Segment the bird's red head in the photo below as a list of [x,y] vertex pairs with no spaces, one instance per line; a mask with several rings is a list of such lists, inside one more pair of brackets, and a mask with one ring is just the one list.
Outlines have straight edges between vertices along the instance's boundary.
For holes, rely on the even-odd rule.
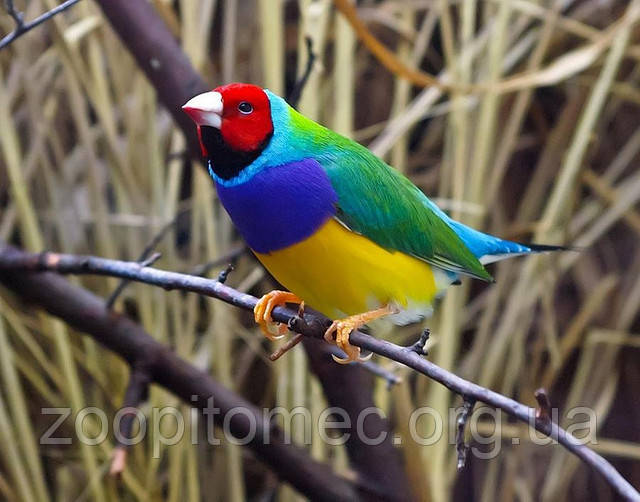
[[198,126],[204,155],[215,158],[216,151],[209,151],[208,144],[203,139],[203,128],[210,127],[218,129],[226,145],[232,150],[245,153],[253,152],[260,148],[272,135],[273,127],[270,110],[270,103],[267,95],[263,89],[252,84],[234,83],[218,87],[213,90],[194,97],[183,106],[183,110],[191,117]]

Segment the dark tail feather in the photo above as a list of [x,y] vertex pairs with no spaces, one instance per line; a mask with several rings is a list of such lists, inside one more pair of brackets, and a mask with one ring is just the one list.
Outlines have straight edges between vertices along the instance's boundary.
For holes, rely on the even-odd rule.
[[580,249],[573,247],[551,245],[535,244],[527,244],[511,241],[503,241],[495,239],[506,249],[502,252],[499,251],[495,253],[483,255],[479,257],[479,261],[484,265],[492,263],[513,257],[527,255],[533,253],[539,253],[559,251],[579,251]]
[[541,252],[564,251],[571,251],[578,252],[583,250],[577,247],[569,246],[543,245],[545,244],[529,244],[521,243],[521,245],[528,247],[531,251],[536,252]]

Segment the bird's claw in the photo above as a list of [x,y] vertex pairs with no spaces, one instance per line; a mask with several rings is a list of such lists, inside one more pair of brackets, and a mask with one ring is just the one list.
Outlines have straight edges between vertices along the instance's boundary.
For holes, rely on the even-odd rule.
[[332,354],[334,361],[340,364],[348,364],[354,362],[366,362],[372,357],[371,353],[364,357],[360,357],[361,349],[355,346],[350,343],[349,338],[352,331],[360,327],[357,323],[347,318],[348,319],[334,321],[326,331],[324,335],[325,340],[330,343],[335,344],[346,353],[347,358],[340,358]]
[[360,314],[355,315],[339,320],[334,321],[331,325],[325,332],[324,337],[327,342],[335,344],[344,351],[347,357],[341,359],[332,354],[333,359],[340,364],[347,364],[353,362],[367,362],[373,354],[369,354],[364,357],[360,357],[360,348],[352,345],[349,340],[351,332],[358,329],[369,322],[398,312],[397,306],[388,304],[383,307]]
[[290,303],[303,303],[295,294],[289,292],[274,290],[263,296],[257,303],[254,308],[254,320],[259,326],[263,334],[270,340],[274,341],[282,338],[286,334],[288,329],[286,325],[278,322],[273,331],[274,323],[271,315],[274,308]]

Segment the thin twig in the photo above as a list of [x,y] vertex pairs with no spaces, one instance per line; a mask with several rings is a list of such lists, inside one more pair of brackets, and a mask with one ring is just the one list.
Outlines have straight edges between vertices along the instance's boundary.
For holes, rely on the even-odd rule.
[[16,25],[15,31],[17,31],[22,29],[24,25],[24,14],[16,9],[13,0],[4,0],[5,7],[9,15],[13,18]]
[[24,23],[23,14],[15,9],[13,0],[5,0],[5,5],[8,12],[16,23],[16,27],[13,32],[12,32],[0,40],[0,50],[7,46],[30,30],[45,22],[76,4],[79,0],[67,0],[58,6],[50,10],[28,23]]
[[286,353],[297,345],[302,341],[304,335],[298,333],[291,338],[269,356],[270,361],[275,361],[282,357]]
[[541,388],[535,391],[534,395],[537,401],[539,406],[536,410],[535,416],[536,420],[538,420],[542,423],[548,425],[552,422],[551,413],[551,406],[550,401],[545,389]]
[[[301,342],[304,336],[299,333],[295,335],[285,343],[269,356],[270,361],[275,361],[277,360]],[[305,303],[301,302],[298,307],[297,318],[302,319],[304,315]],[[284,325],[280,325],[280,329],[281,327]]]
[[249,249],[246,245],[241,245],[234,248],[226,254],[219,257],[206,263],[195,266],[187,273],[190,275],[204,276],[211,270],[220,266],[226,263],[228,263],[234,266],[239,258],[245,254],[248,253]]
[[[503,395],[466,380],[447,371],[421,356],[411,347],[402,347],[385,340],[380,340],[355,330],[350,336],[350,342],[354,345],[405,365],[438,382],[467,399],[485,403],[526,424],[556,441],[603,476],[608,483],[625,499],[640,501],[640,493],[605,459],[555,423],[536,420],[536,410]],[[243,309],[252,311],[259,299],[250,295],[239,292],[219,282],[192,276],[140,266],[135,262],[126,262],[89,256],[48,253],[26,253],[10,247],[0,247],[0,271],[53,271],[66,274],[91,274],[120,277],[158,286],[168,290],[178,289],[197,293],[216,298]],[[276,307],[272,314],[274,321],[287,324],[292,329],[304,335],[322,339],[329,320],[318,315],[305,313],[303,322],[296,322],[297,313],[286,307]]]
[[217,281],[223,284],[227,281],[229,275],[234,269],[234,263],[230,263],[218,274]]
[[[163,226],[145,247],[136,261],[142,264],[146,260],[160,242],[175,225],[179,215],[176,215],[172,220]],[[107,299],[107,307],[112,308],[117,299],[124,290],[130,281],[122,280]]]
[[287,102],[294,108],[297,108],[298,103],[302,94],[302,92],[310,76],[313,69],[316,58],[316,55],[313,51],[313,42],[311,38],[307,36],[305,39],[307,51],[307,62],[305,70],[295,85],[293,89],[287,98]]
[[408,347],[409,349],[413,351],[417,354],[423,356],[427,356],[428,352],[426,349],[426,344],[429,339],[430,335],[430,328],[425,328],[422,332],[420,337],[415,343]]
[[463,396],[463,407],[461,412],[457,419],[456,443],[457,457],[457,470],[461,471],[466,464],[469,449],[469,445],[465,441],[465,431],[466,425],[475,405],[475,399],[468,398],[467,396]]

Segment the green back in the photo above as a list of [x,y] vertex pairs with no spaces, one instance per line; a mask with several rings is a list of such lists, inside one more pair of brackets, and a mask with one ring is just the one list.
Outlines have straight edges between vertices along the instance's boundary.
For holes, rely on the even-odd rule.
[[461,273],[485,280],[493,280],[479,261],[446,222],[428,206],[428,199],[411,181],[385,163],[361,145],[321,126],[291,109],[292,142],[298,148],[308,150],[309,156],[317,160],[325,169],[338,196],[337,218],[351,230],[368,238],[385,248],[400,251],[452,272]]

